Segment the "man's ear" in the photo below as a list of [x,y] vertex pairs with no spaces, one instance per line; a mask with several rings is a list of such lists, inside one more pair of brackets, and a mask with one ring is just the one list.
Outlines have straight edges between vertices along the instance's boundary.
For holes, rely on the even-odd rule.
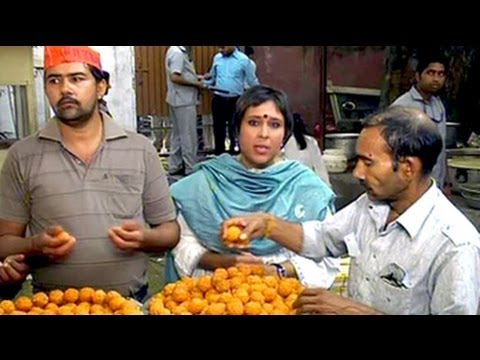
[[420,159],[417,157],[410,156],[406,156],[400,159],[400,166],[402,173],[406,178],[411,179],[412,179],[422,172],[422,165]]
[[415,79],[417,85],[420,81],[420,73],[417,71],[415,74]]
[[97,85],[97,96],[99,100],[103,98],[105,96],[107,89],[107,83],[105,79],[102,79]]

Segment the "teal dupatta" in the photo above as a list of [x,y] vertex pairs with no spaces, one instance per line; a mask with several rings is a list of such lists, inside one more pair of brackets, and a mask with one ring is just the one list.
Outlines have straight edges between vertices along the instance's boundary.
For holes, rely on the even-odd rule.
[[[266,212],[293,222],[302,222],[312,220],[324,220],[328,208],[333,209],[334,193],[313,171],[298,162],[286,160],[261,170],[249,170],[235,158],[227,154],[217,157],[199,164],[191,175],[170,186],[178,210],[202,245],[211,251],[227,254],[233,252],[220,241],[220,231],[222,222],[231,217],[258,212]],[[253,255],[262,256],[277,253],[281,248],[276,242],[264,238],[251,240],[250,251]],[[179,280],[172,256],[170,252],[167,256],[166,273],[166,283]]]

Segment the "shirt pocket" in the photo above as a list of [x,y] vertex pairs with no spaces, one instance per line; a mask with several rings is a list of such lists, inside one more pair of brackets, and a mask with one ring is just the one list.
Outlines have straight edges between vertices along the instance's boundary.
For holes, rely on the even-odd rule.
[[141,216],[143,211],[143,204],[142,200],[143,188],[143,177],[135,174],[110,174],[108,184],[111,187],[109,193],[107,200],[107,205],[111,214],[114,218],[127,220],[137,218]]
[[379,277],[374,280],[372,308],[373,307],[388,314],[397,315],[405,315],[410,313],[412,304],[412,296],[413,290],[400,285],[381,277]]

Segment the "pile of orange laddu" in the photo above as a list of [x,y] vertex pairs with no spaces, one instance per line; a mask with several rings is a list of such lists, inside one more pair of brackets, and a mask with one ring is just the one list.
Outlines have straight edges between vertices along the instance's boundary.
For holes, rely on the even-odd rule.
[[37,292],[32,297],[24,296],[17,297],[14,301],[10,300],[4,300],[0,302],[0,315],[143,315],[141,306],[134,300],[125,298],[114,290],[106,292],[100,289],[96,290],[90,287],[85,287],[80,289],[70,288],[64,291],[56,289],[49,292],[48,294],[44,292]]
[[153,296],[150,300],[148,306],[149,313],[153,315],[276,315],[283,315],[296,314],[292,306],[301,291],[303,291],[303,287],[297,279],[285,278],[264,274],[264,267],[260,265],[240,265],[229,269],[220,268],[216,269],[212,276],[205,276],[198,278],[184,278],[178,282],[166,285],[163,291]]

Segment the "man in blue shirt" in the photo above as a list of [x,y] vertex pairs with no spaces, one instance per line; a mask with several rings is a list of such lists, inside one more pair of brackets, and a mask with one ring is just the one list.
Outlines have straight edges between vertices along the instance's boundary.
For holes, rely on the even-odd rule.
[[210,87],[213,92],[212,107],[213,126],[215,143],[215,154],[220,155],[226,151],[225,146],[226,130],[228,127],[228,134],[230,141],[230,147],[228,150],[231,154],[235,153],[235,134],[232,125],[232,121],[236,103],[239,97],[243,94],[245,83],[252,87],[259,84],[254,70],[248,57],[234,46],[219,46],[220,52],[214,56],[211,71],[206,77],[205,84]]
[[446,139],[446,110],[438,94],[445,84],[448,64],[446,59],[442,54],[432,51],[427,51],[421,55],[416,70],[416,84],[406,93],[401,96],[393,102],[392,106],[398,105],[416,108],[424,112],[436,125],[441,135],[443,142],[443,146],[442,151],[433,170],[432,175],[435,179],[438,187],[449,194],[447,167],[447,160],[445,143]]

